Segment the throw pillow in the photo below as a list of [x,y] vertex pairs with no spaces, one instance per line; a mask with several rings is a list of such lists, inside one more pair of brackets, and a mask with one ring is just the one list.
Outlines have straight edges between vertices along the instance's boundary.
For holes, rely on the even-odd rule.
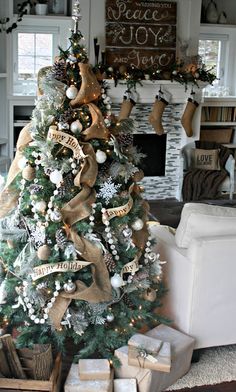
[[183,248],[187,248],[189,245],[192,239],[209,236],[213,236],[236,235],[236,208],[227,207],[198,203],[186,203],[182,210],[181,219],[176,231],[175,237],[175,241],[178,247]]
[[219,150],[217,149],[208,150],[202,149],[192,149],[192,160],[191,165],[193,169],[212,170],[220,170],[219,155]]

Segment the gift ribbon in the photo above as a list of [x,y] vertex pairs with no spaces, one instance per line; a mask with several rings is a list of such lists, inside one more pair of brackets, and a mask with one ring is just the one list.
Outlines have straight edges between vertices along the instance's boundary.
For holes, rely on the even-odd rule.
[[145,368],[145,362],[146,360],[151,362],[152,363],[156,363],[159,361],[158,360],[157,356],[161,348],[163,343],[161,341],[160,348],[157,350],[149,351],[146,349],[142,347],[129,346],[129,357],[132,358],[136,358],[138,361],[139,367],[144,368]]

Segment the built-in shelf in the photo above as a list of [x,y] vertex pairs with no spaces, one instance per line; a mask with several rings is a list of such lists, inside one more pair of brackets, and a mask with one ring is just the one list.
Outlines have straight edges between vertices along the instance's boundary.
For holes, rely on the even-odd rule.
[[13,127],[24,127],[28,124],[30,120],[28,121],[16,122],[15,121],[13,125],[15,126]]
[[201,23],[200,26],[203,27],[205,26],[210,27],[213,29],[224,28],[236,28],[236,25],[234,24],[225,24],[221,23],[223,24],[217,23],[219,24],[207,23]]
[[218,122],[212,122],[208,121],[210,122],[201,122],[201,125],[204,126],[223,126],[221,127],[228,126],[236,126],[236,122],[222,122],[224,121]]
[[[69,16],[61,14],[56,14],[38,15],[33,14],[31,15],[24,15],[24,18],[25,20],[29,19],[27,20],[33,19],[31,20],[37,19],[38,22],[39,18],[43,18],[45,20],[53,19],[54,20],[62,19],[65,20],[71,20],[71,16]],[[14,16],[17,17],[16,13]]]
[[7,77],[7,73],[0,73],[0,78],[6,78]]

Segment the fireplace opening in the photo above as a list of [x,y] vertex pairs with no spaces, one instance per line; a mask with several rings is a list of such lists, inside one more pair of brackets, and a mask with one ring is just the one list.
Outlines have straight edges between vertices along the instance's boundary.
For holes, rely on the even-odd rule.
[[142,169],[144,172],[145,177],[165,176],[166,147],[167,134],[164,134],[160,136],[155,134],[134,134],[134,145],[137,146],[140,151],[146,155],[142,162]]

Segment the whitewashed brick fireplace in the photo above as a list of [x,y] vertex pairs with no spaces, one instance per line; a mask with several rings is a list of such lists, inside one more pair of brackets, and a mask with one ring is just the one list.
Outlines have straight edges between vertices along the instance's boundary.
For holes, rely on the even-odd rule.
[[[142,81],[142,86],[137,86],[138,101],[132,112],[131,117],[137,121],[137,132],[148,135],[155,133],[148,121],[148,117],[150,113],[157,94],[160,88],[169,92],[172,96],[171,101],[165,109],[162,122],[167,135],[166,144],[165,173],[163,176],[145,177],[142,182],[145,190],[144,197],[149,200],[153,200],[171,198],[179,198],[180,192],[179,186],[180,166],[179,153],[181,148],[186,144],[195,140],[199,139],[200,129],[200,106],[196,111],[194,117],[193,126],[194,136],[191,138],[187,137],[185,132],[181,124],[181,118],[188,98],[191,92],[191,87],[186,91],[184,86],[176,82],[164,81]],[[108,95],[112,98],[114,114],[119,112],[119,106],[123,99],[123,95],[127,85],[118,84],[116,88],[113,81],[108,81],[109,85]],[[201,89],[194,87],[195,91],[199,92]]]

